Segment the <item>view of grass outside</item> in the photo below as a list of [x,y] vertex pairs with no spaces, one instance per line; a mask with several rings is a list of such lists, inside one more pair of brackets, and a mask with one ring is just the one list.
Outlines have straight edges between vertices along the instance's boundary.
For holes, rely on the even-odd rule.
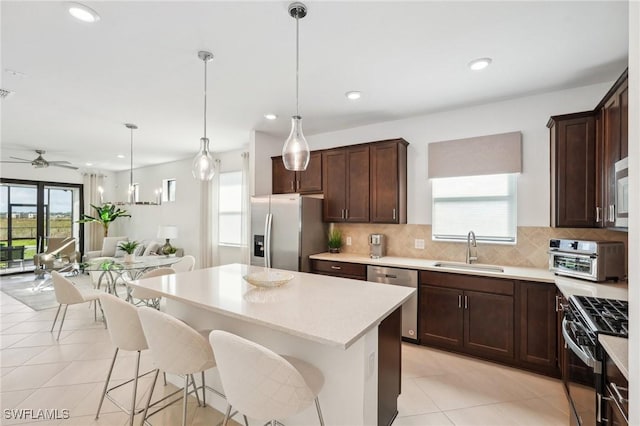
[[[24,259],[32,259],[35,254],[37,249],[36,232],[36,218],[12,218],[12,246],[25,246]],[[72,222],[70,214],[66,217],[59,213],[55,218],[50,219],[49,237],[67,237],[71,236],[72,228]],[[6,217],[0,217],[0,245],[8,246],[8,221]]]

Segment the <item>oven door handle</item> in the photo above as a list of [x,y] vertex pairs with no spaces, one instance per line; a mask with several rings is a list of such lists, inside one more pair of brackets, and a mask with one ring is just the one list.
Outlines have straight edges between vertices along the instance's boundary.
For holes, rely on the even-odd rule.
[[596,360],[593,356],[581,347],[575,342],[574,342],[569,333],[569,324],[566,318],[563,318],[562,323],[562,332],[565,342],[569,347],[574,354],[588,366],[592,368],[596,374],[601,374],[601,362]]

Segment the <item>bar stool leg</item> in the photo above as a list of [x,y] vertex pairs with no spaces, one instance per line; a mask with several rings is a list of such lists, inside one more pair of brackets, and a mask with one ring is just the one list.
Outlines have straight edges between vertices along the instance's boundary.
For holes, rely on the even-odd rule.
[[324,422],[320,406],[318,397],[316,395],[316,398],[314,399],[318,415],[320,423],[321,426],[324,426]]
[[129,426],[133,426],[134,417],[135,413],[136,401],[136,397],[138,382],[139,371],[140,363],[141,351],[137,351],[137,357],[135,369],[134,382],[133,388],[132,403],[129,421]]
[[200,408],[201,405],[200,398],[198,394],[198,390],[197,387],[193,374],[188,375],[191,377],[191,382],[193,386],[195,395],[196,397],[197,403]]
[[58,341],[60,336],[63,325],[66,315],[68,307],[68,305],[65,305],[64,311],[63,314],[61,321],[60,326],[56,340]]
[[202,384],[203,396],[202,395],[203,402],[203,406],[207,407],[206,406],[206,395],[205,378],[205,374],[203,370],[201,373]]
[[188,395],[189,379],[189,375],[185,373],[185,380],[183,394],[183,411],[182,426],[186,426],[187,414],[187,399]]
[[53,332],[59,314],[62,306],[62,304],[59,304],[57,312],[55,317],[50,331]]
[[110,368],[106,379],[105,384],[102,395],[100,400],[95,419],[97,420],[99,417],[100,412],[104,401],[110,380],[111,375],[114,367],[119,349],[120,348],[116,348],[114,354]]
[[225,414],[225,416],[223,421],[222,426],[227,426],[230,416],[232,406],[229,404],[227,404],[227,408]]
[[150,404],[150,403],[157,379],[159,373],[159,369],[156,369],[155,372],[153,381],[150,390],[149,388],[149,392],[147,400],[140,425],[140,426],[144,426]]

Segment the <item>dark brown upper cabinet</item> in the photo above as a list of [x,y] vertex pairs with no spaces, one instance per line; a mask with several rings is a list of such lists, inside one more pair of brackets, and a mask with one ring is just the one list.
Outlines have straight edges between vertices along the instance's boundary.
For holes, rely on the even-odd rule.
[[272,157],[272,194],[291,193],[301,193],[305,194],[318,193],[322,192],[322,151],[313,151],[310,155],[309,163],[306,170],[297,172],[287,170],[284,166],[281,156]]
[[598,192],[596,186],[596,133],[595,126],[596,122],[594,112],[587,112],[551,117],[547,125],[550,129],[551,191],[551,227],[596,227],[598,221],[602,219],[601,210],[596,204]]
[[351,146],[324,151],[322,157],[322,171],[324,196],[323,207],[323,218],[325,222],[354,222],[358,223],[369,222],[369,156],[370,150],[368,144]]
[[384,223],[407,224],[407,142],[403,139],[393,139],[370,144],[370,204],[370,223]]

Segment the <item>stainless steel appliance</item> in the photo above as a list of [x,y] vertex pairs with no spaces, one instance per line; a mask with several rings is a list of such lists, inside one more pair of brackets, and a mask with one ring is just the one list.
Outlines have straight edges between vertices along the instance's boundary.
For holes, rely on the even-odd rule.
[[385,236],[382,234],[370,234],[369,237],[370,254],[370,258],[374,259],[378,259],[386,255],[386,247]]
[[595,425],[603,425],[607,422],[603,417],[603,406],[604,392],[603,367],[604,351],[598,341],[598,334],[606,334],[628,338],[628,302],[624,301],[584,296],[571,296],[568,305],[564,307],[564,317],[562,321],[562,333],[565,344],[564,351],[563,380],[570,403],[571,417],[571,424],[588,426]]
[[251,258],[251,265],[298,271],[308,272],[310,268],[309,263],[309,255],[327,251],[327,226],[322,221],[322,199],[294,194],[265,195],[251,198],[251,233],[252,237]]
[[628,190],[629,186],[628,177],[628,157],[627,157],[616,162],[614,166],[615,178],[615,195],[614,193],[615,205],[609,205],[609,217],[613,218],[613,220],[615,227],[628,227],[628,209],[629,199]]
[[623,242],[613,241],[583,241],[560,239],[551,239],[549,245],[549,269],[556,274],[594,281],[621,280],[625,275],[625,250]]
[[[418,272],[414,270],[368,265],[367,268],[367,281],[378,283],[397,285],[417,289],[418,281]],[[404,339],[415,342],[417,339],[417,311],[418,303],[417,292],[402,305],[402,335]]]

